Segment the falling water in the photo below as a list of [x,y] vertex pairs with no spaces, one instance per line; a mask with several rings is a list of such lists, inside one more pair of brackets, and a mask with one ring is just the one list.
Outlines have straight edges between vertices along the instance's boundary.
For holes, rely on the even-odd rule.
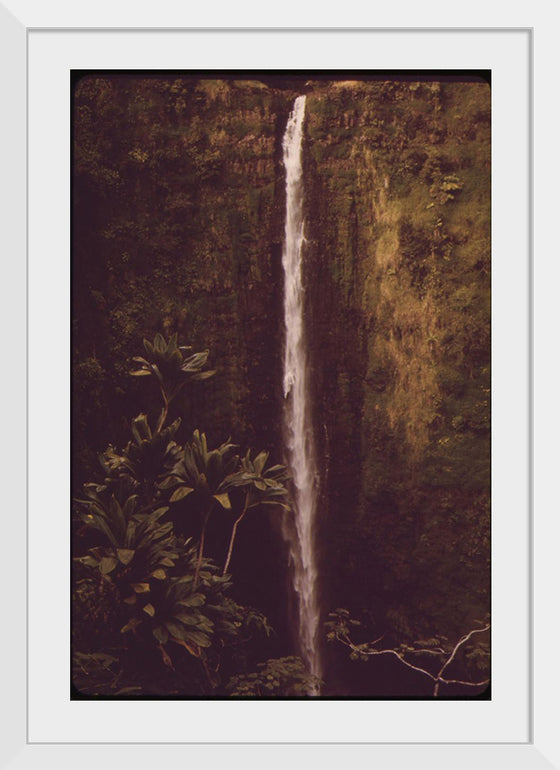
[[[298,629],[300,652],[309,672],[318,678],[322,674],[318,640],[319,624],[319,610],[317,592],[317,572],[314,531],[317,491],[317,473],[312,423],[309,404],[307,358],[304,321],[304,292],[302,284],[302,249],[304,242],[302,148],[302,131],[305,109],[305,96],[299,96],[290,115],[283,140],[283,155],[286,172],[286,217],[283,262],[285,283],[284,296],[285,342],[284,372],[285,426],[288,463],[293,481],[293,520],[285,520],[284,534],[289,544],[298,609]],[[314,688],[310,694],[318,694]]]

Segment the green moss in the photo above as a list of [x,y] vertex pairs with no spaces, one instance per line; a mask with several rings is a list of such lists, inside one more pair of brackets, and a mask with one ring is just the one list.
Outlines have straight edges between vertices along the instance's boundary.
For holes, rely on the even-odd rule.
[[[356,366],[348,356],[329,388],[336,408],[330,416],[329,430],[340,441],[331,458],[333,521],[333,541],[347,537],[358,551],[358,539],[370,533],[372,551],[354,563],[356,582],[383,571],[382,590],[375,600],[383,605],[396,590],[406,590],[424,610],[424,617],[415,622],[458,629],[463,616],[464,590],[457,587],[457,602],[429,600],[426,588],[414,586],[415,561],[429,563],[428,541],[418,550],[424,526],[435,532],[443,514],[444,502],[450,494],[466,513],[462,536],[472,537],[472,494],[482,495],[480,506],[488,506],[489,478],[489,405],[488,401],[489,311],[489,203],[488,90],[479,84],[381,83],[325,89],[309,96],[308,147],[314,166],[318,223],[313,232],[334,299],[328,309],[338,308],[340,324],[351,324],[344,335],[334,335],[339,350],[350,343],[365,356]],[[478,598],[468,604],[484,614],[487,567],[477,576],[469,571],[470,587]],[[337,492],[346,474],[359,486],[355,510],[350,514],[347,496],[339,501]],[[448,556],[438,575],[444,585],[455,584]],[[461,551],[459,570],[464,580],[470,556]],[[349,383],[354,383],[353,400],[361,406],[358,414],[350,406]],[[410,602],[400,602],[400,613],[415,614]],[[352,453],[352,436],[360,435],[358,457]],[[334,341],[328,336],[319,347],[324,352]],[[442,541],[451,533],[441,528]]]

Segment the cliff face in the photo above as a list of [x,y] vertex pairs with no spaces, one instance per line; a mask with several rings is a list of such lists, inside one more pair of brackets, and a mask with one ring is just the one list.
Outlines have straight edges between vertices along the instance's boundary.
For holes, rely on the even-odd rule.
[[317,412],[329,468],[323,497],[328,514],[325,560],[331,567],[329,593],[341,604],[355,592],[357,605],[364,584],[377,599],[370,608],[375,618],[406,634],[412,625],[458,633],[488,608],[489,488],[490,139],[490,90],[485,83],[345,82],[315,89],[308,98],[307,155],[311,193],[307,203],[314,312],[310,315],[315,349]]
[[[429,630],[454,636],[489,609],[489,487],[490,91],[483,82],[321,82],[307,84],[305,148],[308,325],[312,356],[316,430],[323,459],[321,555],[324,574],[323,600],[327,608],[341,605],[369,612],[378,627],[403,635]],[[267,447],[281,460],[282,242],[284,222],[284,178],[280,143],[296,91],[259,81],[91,76],[76,84],[74,114],[73,338],[75,475],[78,482],[91,475],[95,452],[125,438],[125,421],[146,406],[146,385],[128,378],[128,359],[139,352],[142,336],[177,331],[184,342],[212,350],[210,363],[219,373],[181,403],[185,434],[201,426],[214,444],[230,435],[244,445]],[[239,549],[249,548],[250,533],[245,531]]]
[[[74,340],[78,438],[100,450],[111,437],[118,414],[135,414],[146,390],[128,379],[129,357],[139,353],[142,336],[177,331],[184,342],[212,350],[210,362],[221,374],[194,393],[181,406],[190,430],[205,421],[214,442],[231,433],[244,442],[272,441],[272,417],[269,406],[279,378],[277,356],[281,330],[277,306],[281,301],[280,251],[283,228],[283,191],[280,139],[289,110],[289,98],[280,97],[262,84],[188,79],[86,77],[76,85],[74,119]],[[92,387],[108,414],[100,427],[98,415],[88,412]]]

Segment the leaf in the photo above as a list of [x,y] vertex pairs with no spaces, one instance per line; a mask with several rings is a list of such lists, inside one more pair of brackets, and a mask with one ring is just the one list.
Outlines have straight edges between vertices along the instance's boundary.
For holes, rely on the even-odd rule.
[[168,475],[163,481],[158,484],[159,489],[165,490],[171,488],[175,486],[179,483],[179,479],[173,475]]
[[205,433],[201,433],[200,436],[200,443],[202,455],[202,457],[206,460],[208,456],[207,438],[206,437]]
[[83,557],[74,557],[74,561],[89,567],[97,567],[99,564],[99,560],[92,556],[87,555]]
[[131,618],[126,625],[122,627],[120,631],[121,633],[125,633],[129,631],[134,629],[142,623],[141,619],[135,618]]
[[205,380],[213,376],[216,372],[216,370],[207,370],[205,371],[196,373],[192,375],[192,380],[201,381]]
[[135,593],[139,594],[142,593],[146,593],[150,591],[150,584],[146,582],[141,582],[143,583],[135,583],[131,584],[131,586]]
[[[127,525],[125,536],[125,545],[128,550],[133,543],[135,538],[136,526],[136,522],[130,520]],[[126,509],[126,503],[125,506]]]
[[257,456],[254,461],[255,470],[258,474],[262,474],[265,465],[269,457],[269,453],[265,451],[261,451]]
[[180,426],[182,421],[180,417],[177,417],[165,430],[165,434],[172,438],[176,433]]
[[111,544],[116,547],[117,545],[117,541],[113,533],[110,528],[107,524],[102,516],[93,516],[92,520],[88,520],[89,525],[105,534],[105,535]]
[[137,598],[135,594],[133,594],[123,600],[124,603],[128,605],[134,605],[136,602]]
[[167,576],[165,570],[158,568],[151,573],[151,576],[158,580],[165,580]]
[[143,607],[143,611],[147,613],[152,618],[155,614],[155,610],[154,606],[150,603],[149,603]]
[[122,564],[127,565],[130,563],[135,554],[135,550],[126,548],[124,549],[117,549],[117,555]]
[[180,369],[185,372],[198,372],[205,364],[208,358],[209,354],[209,350],[193,354],[185,359]]
[[110,501],[110,514],[117,526],[114,530],[120,540],[124,535],[126,524],[124,514],[121,505],[113,494]]
[[171,621],[165,621],[165,626],[170,634],[172,636],[176,638],[181,640],[185,640],[185,630],[181,623],[175,623]]
[[157,641],[164,645],[168,641],[169,635],[166,629],[162,626],[157,626],[152,632]]
[[[182,577],[174,579],[174,584],[179,585],[190,583],[192,583],[194,579],[194,575],[183,575]],[[190,588],[186,585],[182,586],[187,590]]]
[[205,616],[200,615],[198,621],[198,629],[209,634],[213,633],[214,629],[214,622]]
[[118,690],[115,694],[117,696],[127,694],[137,693],[141,693],[142,689],[140,686],[128,686]]
[[163,337],[160,333],[156,333],[154,340],[154,347],[157,352],[162,353],[166,351],[167,346]]
[[161,385],[162,383],[163,385],[163,378],[161,374],[160,370],[157,365],[153,364],[152,363],[151,368],[153,372],[156,376]]
[[152,433],[147,420],[147,416],[145,413],[141,413],[131,421],[131,430],[138,445],[140,445],[143,440],[152,439]]
[[142,369],[141,370],[137,370],[131,371],[129,372],[131,376],[147,376],[151,375],[152,372],[150,370]]
[[185,486],[179,486],[173,493],[170,498],[170,502],[175,502],[182,499],[187,496],[195,490],[191,487]]
[[169,511],[169,506],[164,506],[166,507],[161,507],[155,510],[150,516],[150,517],[153,521],[157,521],[160,518],[168,511]]
[[154,539],[158,539],[162,538],[165,534],[170,533],[173,528],[173,522],[168,522],[156,528],[153,532]]
[[282,486],[279,482],[272,478],[265,478],[264,481],[266,485],[272,489],[279,490],[277,491],[284,490]]
[[196,593],[178,602],[181,605],[187,607],[199,607],[205,604],[205,598],[203,594]]
[[185,641],[194,643],[201,647],[211,647],[211,640],[205,633],[197,631],[184,630],[184,637]]
[[95,493],[100,492],[106,489],[106,485],[95,483],[97,482],[88,482],[83,485],[88,494],[98,499]]
[[99,564],[99,569],[102,574],[108,574],[113,571],[117,564],[117,559],[113,557],[102,557]]
[[224,493],[220,494],[216,494],[212,496],[216,499],[224,509],[230,510],[232,508],[228,493]]
[[173,617],[185,625],[194,626],[198,626],[200,621],[200,616],[192,615],[185,612],[177,612]]

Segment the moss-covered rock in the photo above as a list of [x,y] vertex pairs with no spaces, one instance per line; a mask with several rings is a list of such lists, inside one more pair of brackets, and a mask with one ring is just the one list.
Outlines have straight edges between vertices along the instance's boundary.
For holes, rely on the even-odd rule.
[[369,608],[382,628],[395,629],[396,618],[406,618],[408,626],[454,635],[489,610],[489,368],[490,360],[489,87],[484,83],[402,82],[346,83],[316,87],[308,97],[306,146],[309,187],[307,222],[313,266],[311,322],[314,332],[316,367],[320,372],[316,393],[329,449],[324,498],[328,513],[325,532],[324,562],[329,565],[330,591],[336,603],[363,605],[364,586],[368,586]]

